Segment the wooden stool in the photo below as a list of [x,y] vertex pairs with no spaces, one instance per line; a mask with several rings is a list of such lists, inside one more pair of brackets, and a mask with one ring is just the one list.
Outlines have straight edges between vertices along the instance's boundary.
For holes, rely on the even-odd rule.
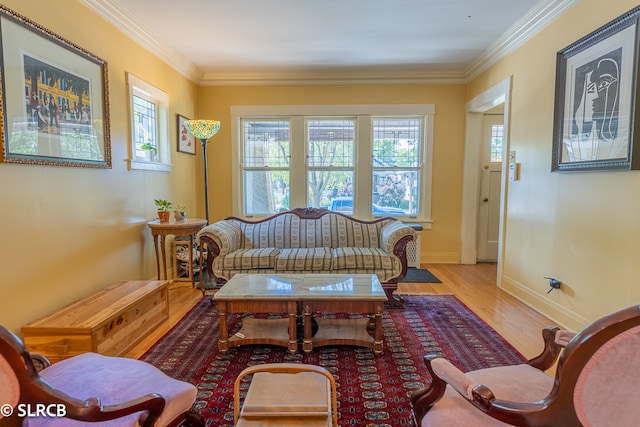
[[[331,373],[324,368],[314,365],[290,363],[275,363],[258,365],[247,368],[240,373],[235,382],[234,389],[234,422],[236,426],[284,426],[288,425],[323,426],[338,426],[337,398],[335,381]],[[254,374],[240,411],[240,394],[239,389],[242,378],[250,374]]]

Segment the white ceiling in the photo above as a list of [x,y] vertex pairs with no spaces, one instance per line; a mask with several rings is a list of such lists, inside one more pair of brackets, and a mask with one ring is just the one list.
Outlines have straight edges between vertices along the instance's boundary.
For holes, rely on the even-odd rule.
[[214,84],[230,80],[281,79],[304,79],[359,77],[365,80],[386,79],[414,80],[418,79],[463,80],[481,69],[483,65],[525,40],[577,0],[179,0],[81,0],[86,4],[161,57],[168,60],[179,70],[199,83]]

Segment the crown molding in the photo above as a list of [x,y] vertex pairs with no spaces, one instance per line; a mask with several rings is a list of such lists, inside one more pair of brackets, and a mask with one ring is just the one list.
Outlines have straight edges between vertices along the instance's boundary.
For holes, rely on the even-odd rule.
[[467,81],[471,81],[484,71],[515,50],[547,26],[570,8],[581,0],[543,0],[538,3],[528,13],[515,23],[479,57],[465,70],[465,74]]
[[463,71],[450,70],[434,71],[379,71],[341,72],[337,71],[273,72],[242,72],[204,73],[190,61],[174,50],[168,48],[161,42],[161,38],[140,21],[134,18],[132,14],[116,0],[79,0],[138,43],[163,60],[177,71],[200,86],[247,86],[288,85],[355,85],[398,84],[456,84],[467,83],[504,57],[519,47],[580,0],[541,0],[529,13],[519,20]]
[[143,23],[135,18],[127,9],[115,0],[79,0],[84,4],[139,44],[164,61],[178,72],[199,85],[203,73],[194,64],[179,53],[174,50],[168,48],[162,43],[161,38],[150,29]]
[[458,84],[465,83],[465,77],[462,73],[454,71],[433,72],[429,71],[415,71],[411,72],[397,71],[382,72],[378,71],[344,72],[328,71],[321,72],[314,71],[310,72],[263,72],[217,73],[205,73],[200,83],[201,86],[260,86],[283,85],[378,85],[401,84]]

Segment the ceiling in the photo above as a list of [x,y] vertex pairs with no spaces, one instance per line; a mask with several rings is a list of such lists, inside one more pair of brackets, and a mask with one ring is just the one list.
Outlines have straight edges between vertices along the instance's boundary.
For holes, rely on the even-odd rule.
[[233,81],[301,81],[359,79],[367,82],[393,80],[409,81],[420,80],[460,81],[470,77],[484,66],[526,39],[577,0],[225,0],[81,0],[87,5],[199,84],[223,84]]

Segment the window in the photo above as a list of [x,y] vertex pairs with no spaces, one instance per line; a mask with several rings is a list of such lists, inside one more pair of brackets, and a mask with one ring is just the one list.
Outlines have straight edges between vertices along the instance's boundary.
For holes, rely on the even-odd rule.
[[242,127],[243,178],[244,186],[243,196],[246,215],[266,215],[283,210],[288,210],[290,205],[289,193],[290,183],[290,122],[285,120],[242,120]]
[[235,146],[233,164],[239,164],[238,173],[233,175],[234,215],[247,217],[266,216],[296,207],[324,208],[364,218],[395,216],[426,222],[430,221],[432,118],[435,110],[433,105],[408,105],[275,106],[232,106],[232,139]]
[[491,153],[491,162],[503,162],[503,152],[504,130],[504,125],[500,124],[501,125],[492,125],[490,147]]
[[377,215],[383,214],[417,216],[419,211],[421,159],[420,153],[422,148],[423,122],[420,118],[374,118],[373,123],[372,189],[373,195],[372,214]]
[[147,83],[131,74],[127,74],[127,79],[130,101],[131,123],[131,148],[129,162],[129,168],[162,171],[171,171],[168,135],[168,111],[169,99],[168,94]]
[[[355,140],[356,120],[349,118],[341,119],[327,118],[329,119],[314,118],[306,120],[307,170],[308,196],[308,206],[317,207],[326,207],[330,209],[347,213],[352,213],[353,207],[353,188],[355,165]],[[331,203],[339,197],[349,198],[350,202],[347,204],[335,205]]]

